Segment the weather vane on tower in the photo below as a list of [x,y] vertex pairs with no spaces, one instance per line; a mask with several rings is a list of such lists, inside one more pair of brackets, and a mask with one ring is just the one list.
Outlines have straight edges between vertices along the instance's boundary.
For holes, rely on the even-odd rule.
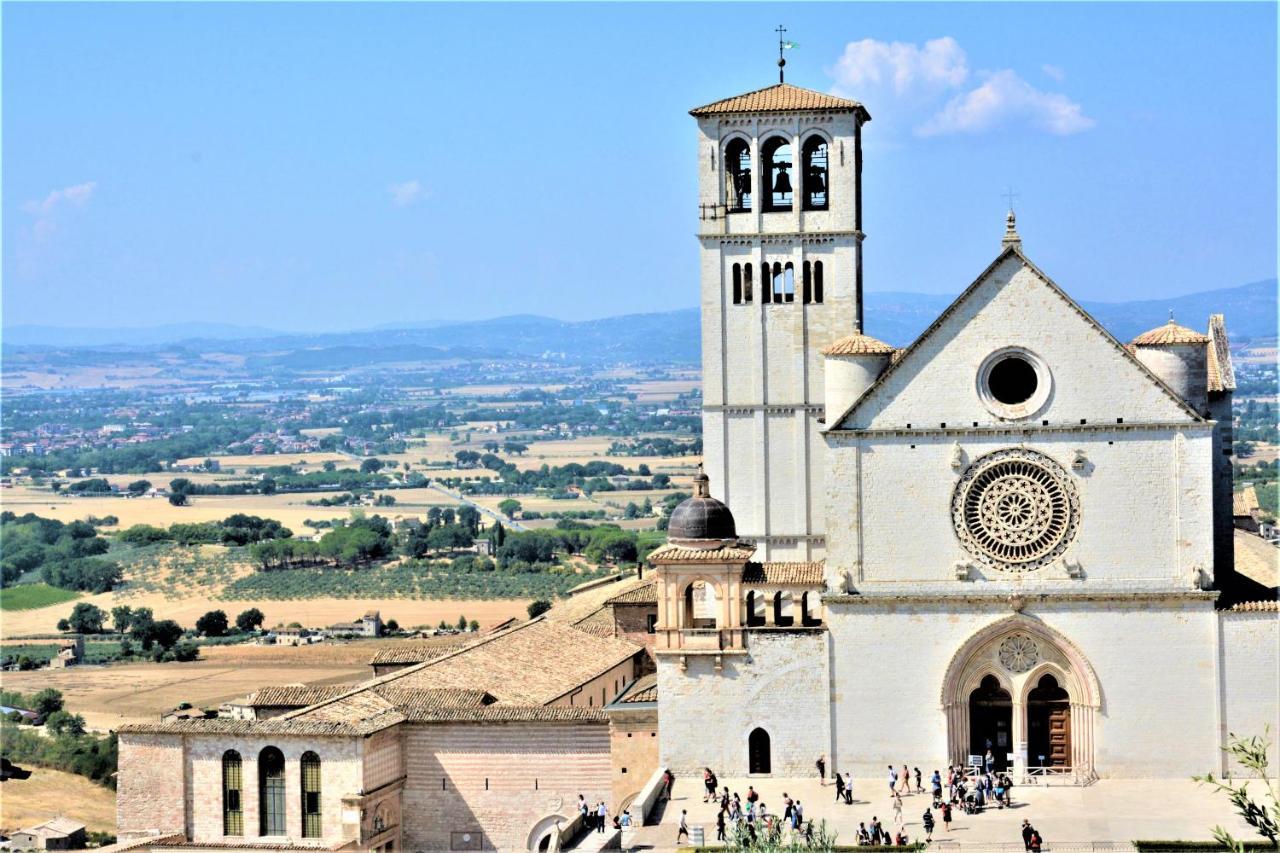
[[778,61],[779,73],[779,83],[784,83],[784,70],[786,62],[783,54],[785,50],[799,47],[798,43],[784,40],[784,35],[787,30],[784,25],[779,25],[776,30],[779,36],[779,57]]

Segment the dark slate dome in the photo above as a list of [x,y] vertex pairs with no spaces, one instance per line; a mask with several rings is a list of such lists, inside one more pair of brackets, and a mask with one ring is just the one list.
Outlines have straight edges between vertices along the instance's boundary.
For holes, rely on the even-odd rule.
[[677,506],[671,514],[668,527],[668,538],[672,541],[683,540],[697,542],[736,540],[736,526],[732,513],[726,505],[710,496],[709,479],[699,465],[699,470],[693,481],[694,495]]

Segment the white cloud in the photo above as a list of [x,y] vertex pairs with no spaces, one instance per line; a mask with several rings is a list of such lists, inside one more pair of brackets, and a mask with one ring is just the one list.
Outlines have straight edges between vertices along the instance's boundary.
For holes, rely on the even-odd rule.
[[[876,117],[884,119],[884,129],[914,126],[917,136],[933,136],[957,133],[980,133],[1002,127],[1019,125],[1058,135],[1074,134],[1094,127],[1094,120],[1084,115],[1082,106],[1063,94],[1040,91],[1011,69],[970,72],[967,51],[952,37],[946,36],[919,43],[866,39],[847,43],[837,62],[826,71],[834,79],[833,93],[862,100]],[[1039,69],[1053,81],[1062,82],[1066,76],[1062,68],[1044,63]]]
[[60,210],[69,207],[82,209],[87,205],[93,194],[96,187],[96,180],[51,191],[44,199],[25,203],[22,209],[35,217],[32,229],[37,238],[46,237],[54,231],[56,226],[56,218]]
[[922,46],[905,42],[886,42],[870,39],[848,43],[834,66],[827,71],[836,81],[836,90],[856,97],[869,88],[890,88],[898,96],[958,87],[964,83],[969,74],[966,54],[954,38],[948,36],[925,42]]
[[418,180],[415,179],[391,185],[387,188],[391,195],[393,204],[398,207],[409,206],[426,197],[426,192]]

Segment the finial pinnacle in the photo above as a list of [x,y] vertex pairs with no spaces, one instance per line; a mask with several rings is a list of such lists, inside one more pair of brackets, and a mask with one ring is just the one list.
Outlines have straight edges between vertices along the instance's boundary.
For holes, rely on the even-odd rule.
[[1004,235],[1001,242],[1003,248],[1014,248],[1021,249],[1021,239],[1016,229],[1016,215],[1011,207],[1006,216],[1006,227]]
[[697,468],[697,472],[693,479],[694,493],[694,497],[699,498],[706,498],[710,496],[709,487],[709,478],[704,471],[703,464],[699,462]]

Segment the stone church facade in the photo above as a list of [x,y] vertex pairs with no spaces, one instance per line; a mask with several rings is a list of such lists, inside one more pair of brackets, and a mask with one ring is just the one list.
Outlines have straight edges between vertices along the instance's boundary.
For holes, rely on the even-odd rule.
[[[699,483],[698,520],[671,529],[671,544],[654,555],[659,585],[658,684],[662,763],[683,774],[711,765],[722,776],[809,773],[818,755],[855,776],[878,775],[886,765],[965,763],[991,749],[998,767],[1082,785],[1100,777],[1181,777],[1219,767],[1227,732],[1259,733],[1278,717],[1276,590],[1249,589],[1233,571],[1231,516],[1231,362],[1221,315],[1211,317],[1207,335],[1170,321],[1125,345],[1112,337],[1025,255],[1011,211],[997,257],[915,343],[900,351],[865,334],[876,322],[861,310],[861,128],[871,118],[860,104],[782,84],[693,110],[699,130],[706,458],[710,476]],[[825,298],[815,298],[810,261],[824,258]],[[785,270],[804,283],[792,298]],[[1228,608],[1251,593],[1264,603]],[[824,188],[815,211],[812,186]]]

